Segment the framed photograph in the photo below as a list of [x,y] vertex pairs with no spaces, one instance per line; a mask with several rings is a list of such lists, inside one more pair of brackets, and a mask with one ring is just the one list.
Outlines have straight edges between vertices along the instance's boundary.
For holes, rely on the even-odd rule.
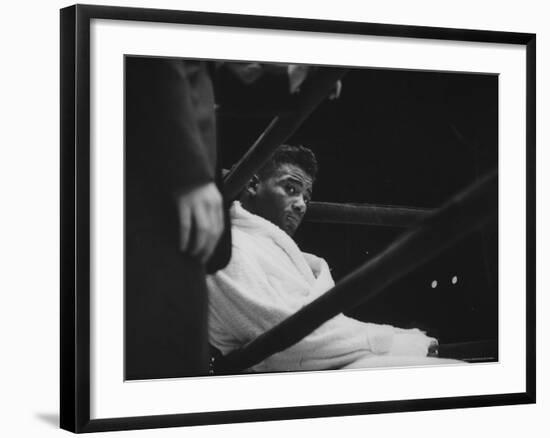
[[535,403],[535,34],[132,8],[75,5],[61,10],[61,427],[75,433],[133,429]]

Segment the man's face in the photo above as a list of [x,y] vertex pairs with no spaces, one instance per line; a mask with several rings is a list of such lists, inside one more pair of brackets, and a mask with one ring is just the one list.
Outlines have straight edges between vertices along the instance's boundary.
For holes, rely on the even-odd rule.
[[291,164],[282,164],[276,170],[260,179],[255,189],[255,194],[252,206],[253,213],[263,217],[278,226],[289,235],[292,236],[300,224],[307,209],[307,206],[311,198],[313,180],[301,167]]

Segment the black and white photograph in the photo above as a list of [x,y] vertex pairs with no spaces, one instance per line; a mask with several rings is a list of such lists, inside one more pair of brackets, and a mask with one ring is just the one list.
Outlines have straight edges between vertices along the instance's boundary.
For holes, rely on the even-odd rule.
[[85,3],[34,0],[6,3],[2,11],[1,154],[0,277],[2,346],[0,404],[2,411],[1,437],[60,438],[75,434],[123,438],[275,438],[414,437],[431,438],[522,437],[545,438],[549,435],[550,381],[545,375],[550,357],[550,299],[550,180],[549,123],[550,32],[546,2],[404,0],[315,2],[307,0],[93,0]]
[[535,273],[535,33],[496,29],[406,25],[399,21],[349,21],[147,8],[75,5],[60,10],[61,153],[60,299],[60,427],[75,433],[338,417],[526,404],[536,402]]
[[498,361],[498,74],[366,68],[340,68],[314,65],[152,57],[125,55],[125,375],[128,380],[229,374],[337,370],[378,367],[455,366]]

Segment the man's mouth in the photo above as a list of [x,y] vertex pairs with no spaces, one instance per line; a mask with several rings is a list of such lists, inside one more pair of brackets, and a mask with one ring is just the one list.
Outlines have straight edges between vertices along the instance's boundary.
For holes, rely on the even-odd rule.
[[301,221],[301,217],[299,217],[297,216],[292,214],[288,214],[287,217],[294,225],[298,225]]

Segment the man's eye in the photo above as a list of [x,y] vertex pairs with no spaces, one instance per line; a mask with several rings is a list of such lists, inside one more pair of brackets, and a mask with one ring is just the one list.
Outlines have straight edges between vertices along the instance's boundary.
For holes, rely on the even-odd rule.
[[288,186],[287,187],[287,192],[291,195],[293,195],[297,193],[296,188],[290,185]]

